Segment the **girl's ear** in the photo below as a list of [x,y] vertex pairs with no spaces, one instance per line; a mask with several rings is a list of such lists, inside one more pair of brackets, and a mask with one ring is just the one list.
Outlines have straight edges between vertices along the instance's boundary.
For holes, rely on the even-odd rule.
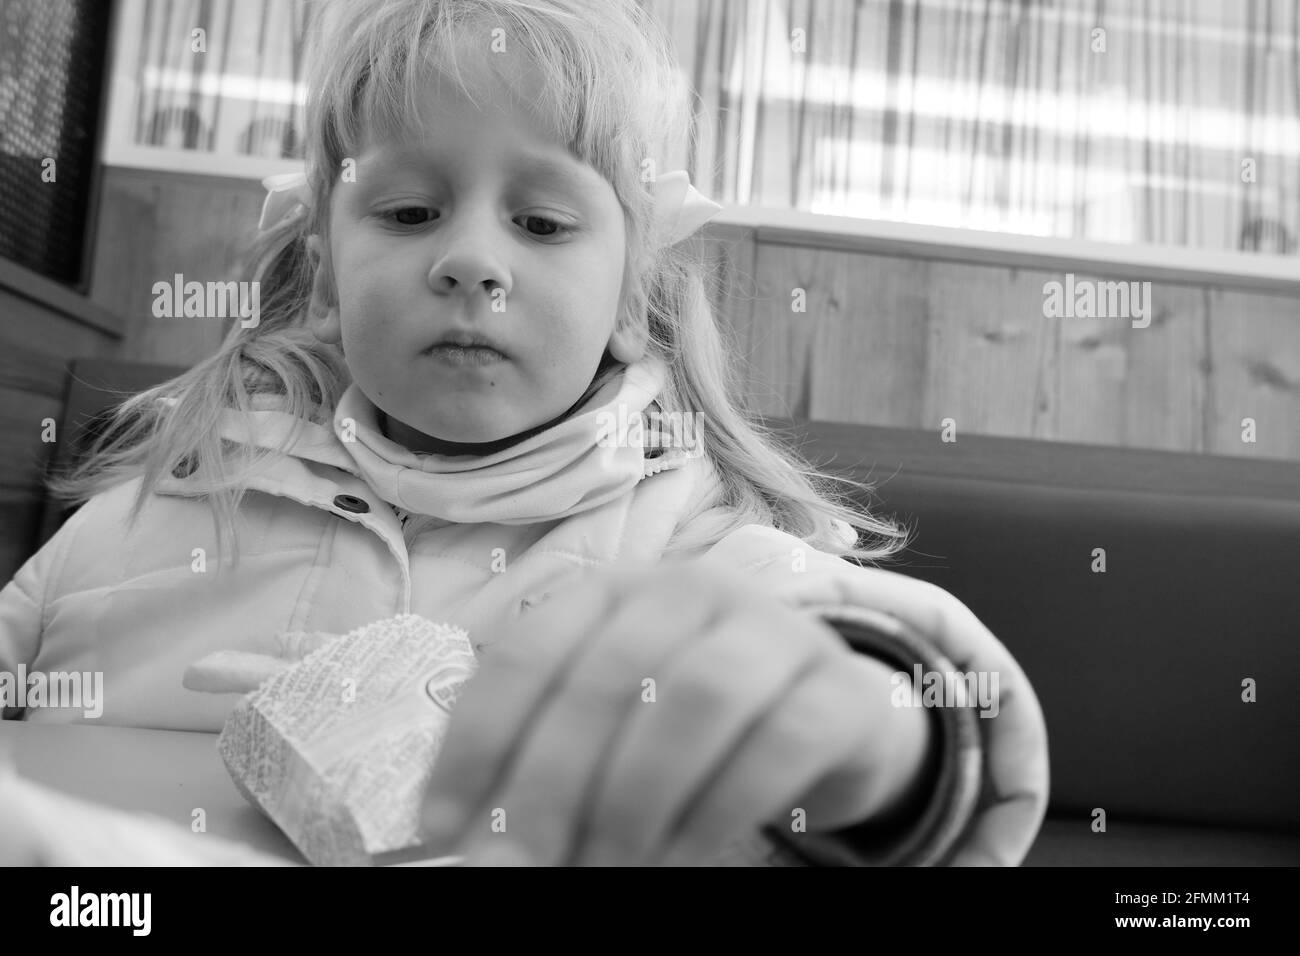
[[628,309],[623,309],[608,343],[609,352],[616,360],[629,365],[638,361],[644,356],[649,336],[647,320],[644,316],[638,319],[633,317]]
[[341,321],[334,286],[328,247],[319,235],[313,234],[307,238],[307,248],[314,267],[309,312],[311,319],[311,330],[320,341],[330,344],[341,344]]

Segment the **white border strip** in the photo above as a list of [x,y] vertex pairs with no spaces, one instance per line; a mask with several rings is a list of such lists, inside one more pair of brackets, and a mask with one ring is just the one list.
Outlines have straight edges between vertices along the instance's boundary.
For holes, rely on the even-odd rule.
[[257,182],[270,175],[304,171],[303,162],[291,159],[224,154],[168,148],[131,145],[120,145],[110,152],[106,151],[104,161],[106,166],[143,169],[180,175],[195,175],[233,178]]

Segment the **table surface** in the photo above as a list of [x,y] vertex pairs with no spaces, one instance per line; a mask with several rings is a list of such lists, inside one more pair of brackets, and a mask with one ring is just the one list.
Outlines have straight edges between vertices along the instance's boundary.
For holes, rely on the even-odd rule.
[[[305,862],[294,846],[268,818],[244,799],[230,778],[216,748],[217,734],[83,724],[57,724],[0,721],[0,746],[9,751],[20,776],[81,798],[125,811],[150,813],[179,824],[180,830],[198,841],[205,834],[190,834],[193,810],[203,808],[206,818],[206,835],[215,835],[295,863]],[[1087,815],[1078,819],[1049,816],[1024,863],[1031,866],[1141,866],[1300,865],[1300,836],[1274,832],[1112,821],[1106,834],[1091,833]]]
[[[19,776],[86,800],[125,811],[150,813],[174,822],[195,839],[216,836],[248,845],[259,851],[299,864],[305,860],[269,818],[249,803],[235,787],[216,749],[217,733],[156,730],[105,725],[32,723],[23,721],[0,721],[0,744],[9,750]],[[191,830],[194,809],[204,810],[206,834],[194,834]]]

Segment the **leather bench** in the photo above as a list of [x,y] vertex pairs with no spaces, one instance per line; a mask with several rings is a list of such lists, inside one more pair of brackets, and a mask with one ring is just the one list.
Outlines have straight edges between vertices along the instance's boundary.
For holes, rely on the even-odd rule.
[[[1048,820],[1025,863],[1032,865],[1295,865],[1300,862],[1300,711],[1292,695],[1300,682],[1300,463],[968,435],[946,444],[937,430],[772,420],[810,459],[832,473],[875,484],[874,495],[854,493],[856,501],[913,529],[913,544],[882,567],[934,583],[960,598],[1016,656],[1039,696],[1049,731],[1051,789]],[[1105,810],[1106,832],[1093,831],[1094,809]],[[1244,701],[1246,680],[1254,681],[1254,702]]]

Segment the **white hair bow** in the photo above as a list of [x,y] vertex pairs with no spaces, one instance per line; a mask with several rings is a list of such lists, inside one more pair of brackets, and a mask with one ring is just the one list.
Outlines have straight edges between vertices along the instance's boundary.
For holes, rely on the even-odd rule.
[[[721,212],[724,207],[700,194],[691,184],[687,171],[677,170],[659,175],[654,182],[656,236],[661,243],[671,245],[684,240]],[[267,230],[299,206],[310,206],[311,196],[305,172],[271,175],[261,181],[267,192],[259,222],[259,229]]]
[[723,207],[699,193],[691,184],[687,171],[677,170],[658,175],[654,183],[653,190],[655,198],[655,219],[657,234],[662,245],[672,245],[687,238],[722,211]]
[[276,224],[298,206],[310,206],[311,194],[305,172],[296,172],[268,176],[261,181],[267,191],[259,223],[259,230],[265,230]]

